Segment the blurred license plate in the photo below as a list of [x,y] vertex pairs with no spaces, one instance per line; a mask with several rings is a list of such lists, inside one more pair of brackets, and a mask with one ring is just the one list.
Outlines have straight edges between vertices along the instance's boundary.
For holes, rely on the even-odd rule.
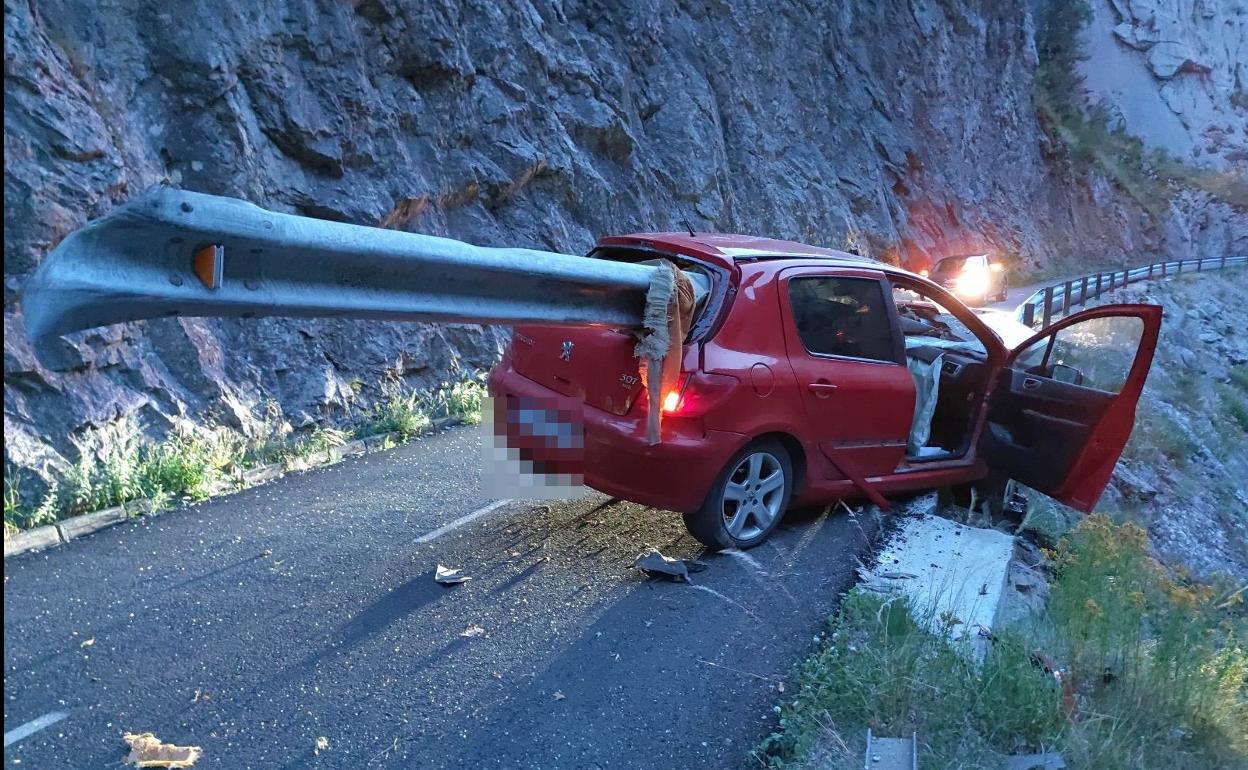
[[[522,489],[539,489],[544,487],[569,488],[583,485],[584,449],[584,433],[581,404],[579,400],[563,397],[524,397],[507,395],[491,399],[485,423],[491,426],[494,459],[509,466],[505,475],[512,476]],[[499,475],[497,467],[490,475]],[[522,493],[511,497],[524,497]]]

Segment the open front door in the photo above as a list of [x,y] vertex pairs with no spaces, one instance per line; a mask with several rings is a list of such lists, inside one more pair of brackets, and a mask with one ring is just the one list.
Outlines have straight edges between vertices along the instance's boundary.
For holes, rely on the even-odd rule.
[[1013,350],[1000,373],[990,397],[986,424],[980,439],[979,453],[992,469],[1087,513],[1095,506],[1130,435],[1134,421],[1136,405],[1152,361],[1162,318],[1162,307],[1153,305],[1110,305],[1087,310],[1061,320]]

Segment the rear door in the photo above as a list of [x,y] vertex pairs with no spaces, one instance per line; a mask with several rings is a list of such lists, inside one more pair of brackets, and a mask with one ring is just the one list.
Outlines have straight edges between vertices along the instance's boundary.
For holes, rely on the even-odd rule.
[[1162,318],[1162,307],[1151,305],[1109,305],[1077,313],[1054,324],[1018,347],[1009,355],[990,396],[986,425],[980,438],[979,453],[992,469],[1086,513],[1096,505],[1133,428],[1136,406],[1152,361]]
[[904,347],[890,289],[879,272],[864,270],[831,271],[822,266],[788,268],[780,273],[780,295],[786,348],[808,422],[805,438],[817,440],[821,452],[840,475],[860,485],[863,478],[892,474],[903,458],[915,402],[915,385],[904,363]]

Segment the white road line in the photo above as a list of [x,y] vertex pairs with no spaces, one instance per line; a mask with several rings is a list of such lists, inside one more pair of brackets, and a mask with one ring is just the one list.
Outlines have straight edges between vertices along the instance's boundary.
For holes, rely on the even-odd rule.
[[64,719],[68,716],[68,712],[52,712],[24,724],[10,731],[4,733],[4,748]]
[[439,528],[417,538],[414,542],[418,544],[426,543],[488,514],[513,501],[509,499],[502,499],[488,505],[459,518]]

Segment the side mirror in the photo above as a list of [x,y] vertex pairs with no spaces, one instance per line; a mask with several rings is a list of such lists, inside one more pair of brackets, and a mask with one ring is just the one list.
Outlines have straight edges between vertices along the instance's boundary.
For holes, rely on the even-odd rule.
[[1051,379],[1061,382],[1078,386],[1083,384],[1084,379],[1084,375],[1082,371],[1072,366],[1058,363],[1052,366],[1050,374]]

